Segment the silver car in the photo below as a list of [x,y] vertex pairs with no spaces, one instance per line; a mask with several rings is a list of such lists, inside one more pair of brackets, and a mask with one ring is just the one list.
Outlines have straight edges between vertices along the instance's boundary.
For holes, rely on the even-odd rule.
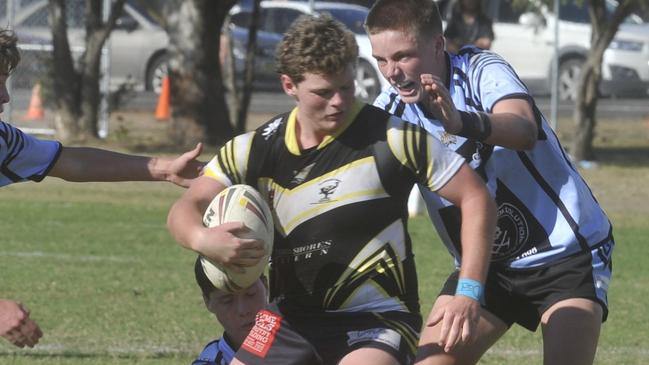
[[[159,90],[162,78],[166,73],[167,47],[169,40],[166,33],[159,25],[134,3],[128,1],[108,41],[110,60],[110,80],[111,90],[125,84],[132,86],[137,90]],[[17,9],[12,21],[6,17],[0,19],[0,26],[13,28],[19,38],[19,46],[22,50],[23,62],[13,82],[29,84],[34,81],[25,79],[43,77],[35,74],[44,71],[45,67],[41,64],[45,58],[41,56],[34,56],[30,53],[46,53],[51,51],[51,30],[48,19],[48,0],[43,0],[21,1],[26,5]],[[83,52],[85,46],[84,13],[85,2],[81,0],[67,0],[66,5],[69,43],[75,58]],[[20,77],[21,72],[26,77]]]

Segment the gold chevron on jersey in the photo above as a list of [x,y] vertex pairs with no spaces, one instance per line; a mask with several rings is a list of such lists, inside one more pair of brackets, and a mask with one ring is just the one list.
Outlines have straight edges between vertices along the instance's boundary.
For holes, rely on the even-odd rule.
[[[389,302],[390,309],[381,308],[384,310],[406,310],[405,303],[395,303],[395,299],[406,292],[405,277],[403,262],[406,258],[405,229],[401,220],[397,220],[387,227],[365,245],[348,265],[347,269],[342,273],[336,282],[325,294],[323,304],[325,308],[331,309],[354,308],[364,306],[363,310],[373,310],[388,303],[376,303],[377,293],[381,293],[382,301]],[[379,276],[391,284],[389,288],[380,285]],[[366,308],[373,305],[374,308]]]
[[292,189],[284,188],[275,181],[268,178],[260,178],[258,184],[260,190],[267,197],[272,190],[273,207],[277,217],[275,223],[276,227],[283,236],[287,236],[299,225],[321,214],[346,205],[388,197],[388,194],[380,183],[380,180],[374,157],[366,157],[346,164],[328,173],[303,183]]
[[[286,146],[290,153],[297,156],[301,156],[301,150],[296,133],[298,128],[296,126],[298,109],[296,106],[291,112],[287,120],[287,126],[285,134],[285,140]],[[365,104],[359,101],[355,101],[342,126],[336,129],[335,133],[332,135],[327,135],[320,143],[317,148],[322,149],[328,145],[344,132],[355,119],[358,114],[363,108]]]
[[[387,134],[388,145],[397,160],[412,170],[416,175],[425,179],[427,185],[431,191],[436,191],[443,187],[446,182],[458,171],[464,160],[458,155],[446,148],[438,139],[427,133],[424,129],[395,117],[391,117],[389,121],[390,125]],[[457,155],[447,159],[433,159],[429,156],[438,156],[451,153]],[[438,165],[442,162],[442,166]]]
[[252,131],[238,136],[229,141],[221,147],[215,156],[206,166],[204,170],[204,175],[212,178],[222,183],[227,186],[231,185],[244,183],[244,179],[247,169],[247,162],[250,155],[253,139],[256,132]]
[[415,353],[417,347],[419,335],[419,329],[412,328],[405,322],[398,321],[392,320],[386,318],[378,312],[372,313],[380,320],[392,329],[401,335],[401,336],[405,341],[408,346],[411,353]]

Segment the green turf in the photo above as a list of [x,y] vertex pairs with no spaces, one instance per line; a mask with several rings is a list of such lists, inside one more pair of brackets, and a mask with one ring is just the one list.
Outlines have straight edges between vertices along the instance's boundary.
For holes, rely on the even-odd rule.
[[[40,184],[29,183],[10,186],[0,190],[1,233],[0,256],[0,297],[21,300],[29,307],[46,334],[35,349],[17,349],[0,339],[0,364],[189,364],[206,343],[220,334],[220,328],[204,308],[198,287],[194,284],[192,267],[194,255],[176,245],[169,236],[165,227],[166,213],[171,203],[182,193],[181,189],[163,183],[67,184],[51,178]],[[596,364],[649,364],[648,326],[649,318],[644,299],[649,298],[648,244],[649,227],[636,210],[616,209],[611,216],[615,218],[617,246],[614,257],[614,277],[610,291],[611,313],[609,321],[604,325]],[[418,264],[423,312],[428,313],[435,295],[452,266],[449,255],[441,246],[426,218],[416,218],[410,224]],[[483,364],[542,364],[540,333],[533,334],[514,327],[483,359]],[[600,171],[591,176],[597,182]]]

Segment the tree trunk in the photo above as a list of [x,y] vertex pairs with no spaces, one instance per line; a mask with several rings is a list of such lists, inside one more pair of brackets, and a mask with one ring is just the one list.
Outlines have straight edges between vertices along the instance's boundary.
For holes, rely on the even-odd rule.
[[172,123],[170,123],[169,136],[172,142],[180,146],[188,147],[199,141],[204,141],[213,145],[220,145],[233,137],[234,133],[230,120],[219,62],[219,37],[224,20],[228,12],[236,2],[235,0],[214,1],[210,0],[174,0],[166,3],[164,9],[167,31],[170,38],[170,54],[169,75],[171,83]]
[[65,0],[50,0],[49,5],[49,19],[52,29],[53,55],[53,68],[52,75],[54,92],[52,93],[54,98],[54,103],[57,109],[55,112],[55,126],[58,139],[65,143],[70,142],[76,138],[79,129],[77,122],[81,113],[79,106],[80,104],[80,76],[74,67],[67,35],[67,26],[65,6]]
[[571,150],[571,154],[576,161],[589,160],[594,160],[593,140],[595,135],[596,119],[596,111],[599,87],[602,77],[601,67],[604,53],[617,31],[621,23],[627,16],[640,7],[640,0],[627,0],[621,1],[611,16],[607,14],[605,0],[589,0],[589,10],[592,28],[591,39],[591,49],[581,73],[578,89],[574,117],[576,131]]
[[54,63],[53,79],[55,104],[57,108],[55,123],[58,138],[64,142],[81,141],[98,137],[97,123],[100,98],[99,84],[101,75],[100,70],[101,50],[123,8],[125,0],[117,0],[113,2],[110,15],[105,24],[103,20],[102,1],[86,0],[85,5],[85,19],[86,29],[85,50],[79,63],[79,70],[75,70],[67,35],[67,26],[65,8],[65,0],[50,0],[49,5],[50,24],[52,24]]

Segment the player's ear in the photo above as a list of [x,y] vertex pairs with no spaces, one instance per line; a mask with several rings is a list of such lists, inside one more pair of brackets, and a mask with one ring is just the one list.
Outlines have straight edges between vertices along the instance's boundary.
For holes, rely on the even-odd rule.
[[296,94],[296,88],[297,86],[293,81],[291,77],[285,74],[281,74],[280,77],[280,81],[283,89],[286,94],[290,96],[295,96]]
[[434,43],[435,45],[436,53],[441,53],[442,55],[445,49],[445,40],[444,36],[440,34],[441,35],[436,36],[435,39]]

